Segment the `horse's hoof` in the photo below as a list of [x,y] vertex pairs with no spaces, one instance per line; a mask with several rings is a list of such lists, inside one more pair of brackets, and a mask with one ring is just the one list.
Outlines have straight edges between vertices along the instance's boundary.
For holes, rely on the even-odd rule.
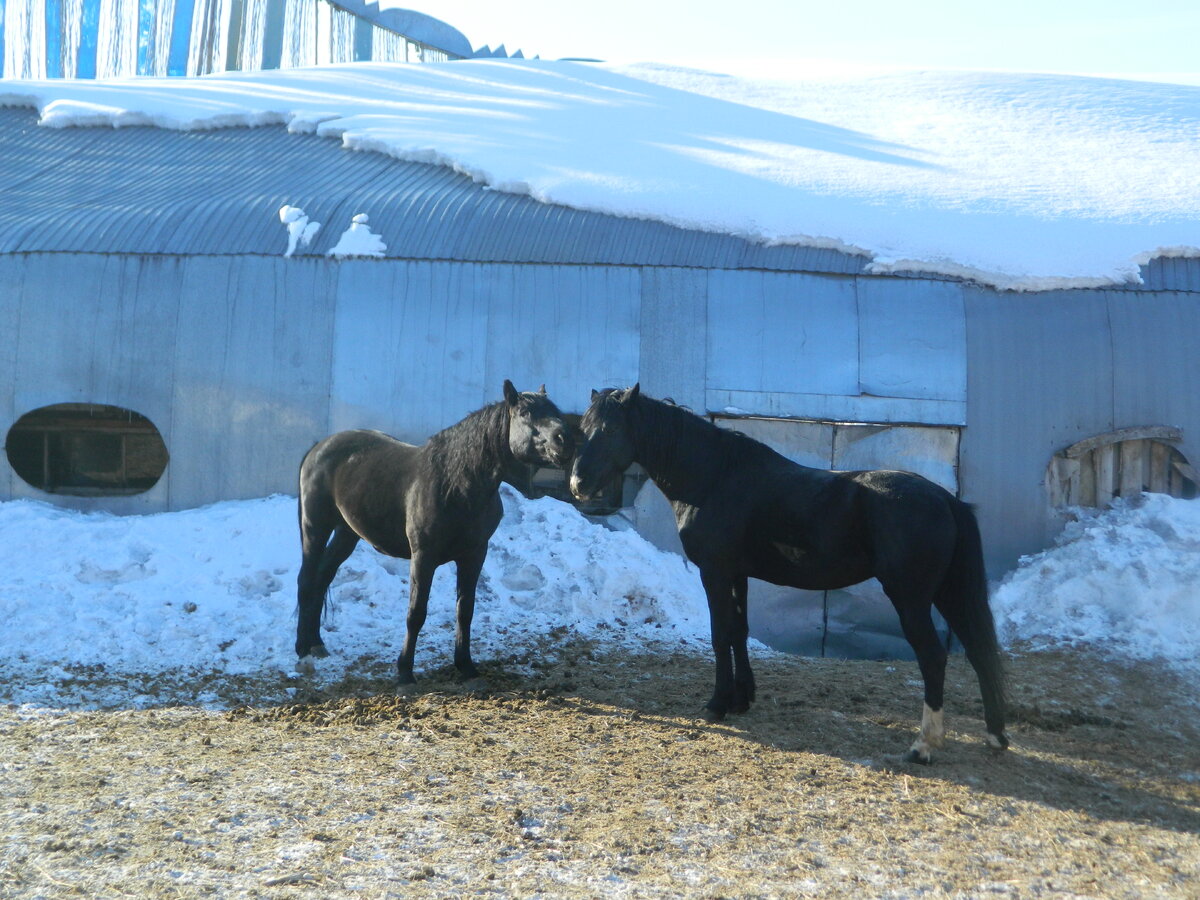
[[710,723],[715,723],[723,721],[725,717],[725,713],[722,711],[714,710],[708,707],[704,707],[701,712],[701,717],[706,721]]
[[907,754],[903,757],[903,761],[907,763],[911,763],[930,766],[932,762],[932,756],[927,752],[923,753],[915,748],[909,750]]
[[310,648],[309,655],[316,658],[327,658],[330,654],[323,643],[316,643]]
[[997,751],[1002,751],[1008,749],[1010,745],[1007,735],[1003,733],[997,734],[989,732],[987,735],[987,743],[990,748]]
[[470,693],[477,693],[489,690],[489,683],[484,677],[477,675],[467,679],[462,682],[463,691]]
[[310,655],[299,658],[295,665],[295,671],[302,675],[313,675],[317,671],[312,656]]
[[399,683],[396,688],[396,694],[401,697],[412,696],[418,693],[419,689],[417,683],[415,681],[409,682]]

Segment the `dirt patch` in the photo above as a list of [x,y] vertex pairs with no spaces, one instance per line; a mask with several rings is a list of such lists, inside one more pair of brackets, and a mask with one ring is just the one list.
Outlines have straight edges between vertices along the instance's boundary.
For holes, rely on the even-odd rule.
[[1022,654],[1011,661],[1013,750],[987,750],[974,677],[960,657],[951,660],[947,693],[948,742],[929,768],[901,764],[919,715],[920,691],[915,664],[772,657],[757,661],[759,700],[751,712],[715,726],[697,718],[713,673],[707,658],[683,654],[610,652],[568,637],[555,645],[556,661],[515,675],[538,654],[485,667],[489,691],[466,693],[448,671],[426,672],[419,695],[397,697],[385,662],[361,660],[355,676],[278,701],[279,684],[238,680],[218,686],[235,709],[215,713],[187,706],[91,712],[0,709],[0,782],[3,786],[0,894],[7,897],[112,896],[315,898],[368,897],[1011,897],[1196,897],[1200,881],[1200,757],[1194,687],[1152,666],[1120,667],[1086,654]]

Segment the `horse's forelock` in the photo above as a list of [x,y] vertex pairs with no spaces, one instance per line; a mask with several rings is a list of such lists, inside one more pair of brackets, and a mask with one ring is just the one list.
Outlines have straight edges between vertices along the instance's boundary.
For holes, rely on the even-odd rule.
[[548,395],[540,392],[524,392],[519,395],[519,405],[528,411],[536,419],[561,418],[561,412],[554,402],[550,399]]
[[585,431],[598,426],[601,420],[620,404],[614,395],[618,394],[618,389],[612,388],[605,388],[598,392],[581,419],[580,426]]

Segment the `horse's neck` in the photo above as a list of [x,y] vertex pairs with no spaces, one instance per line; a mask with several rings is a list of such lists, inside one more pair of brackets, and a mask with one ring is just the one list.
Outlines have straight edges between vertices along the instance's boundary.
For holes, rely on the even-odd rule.
[[642,431],[636,443],[636,460],[669,500],[700,506],[715,481],[722,462],[717,446],[722,434],[693,414],[664,405],[654,414],[676,416],[677,421],[667,423],[668,427]]
[[464,489],[475,486],[489,486],[495,489],[515,463],[508,445],[506,429],[507,418],[496,414],[495,407],[485,407],[439,435],[435,452],[436,463],[447,483],[460,485]]

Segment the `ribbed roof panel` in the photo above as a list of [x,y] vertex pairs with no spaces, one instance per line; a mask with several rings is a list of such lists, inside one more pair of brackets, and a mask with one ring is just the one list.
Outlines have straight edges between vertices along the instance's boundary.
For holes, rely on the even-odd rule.
[[0,108],[0,252],[77,252],[188,254],[282,254],[287,238],[277,212],[285,203],[301,208],[323,228],[305,253],[324,254],[358,213],[367,213],[371,229],[383,237],[389,257],[494,262],[565,263],[773,269],[856,273],[863,270],[864,258],[812,248],[761,245],[736,237],[537,202],[529,197],[490,190],[447,167],[397,160],[381,153],[345,151],[337,141],[272,126],[184,132],[143,127],[54,129],[38,126],[34,110]]

